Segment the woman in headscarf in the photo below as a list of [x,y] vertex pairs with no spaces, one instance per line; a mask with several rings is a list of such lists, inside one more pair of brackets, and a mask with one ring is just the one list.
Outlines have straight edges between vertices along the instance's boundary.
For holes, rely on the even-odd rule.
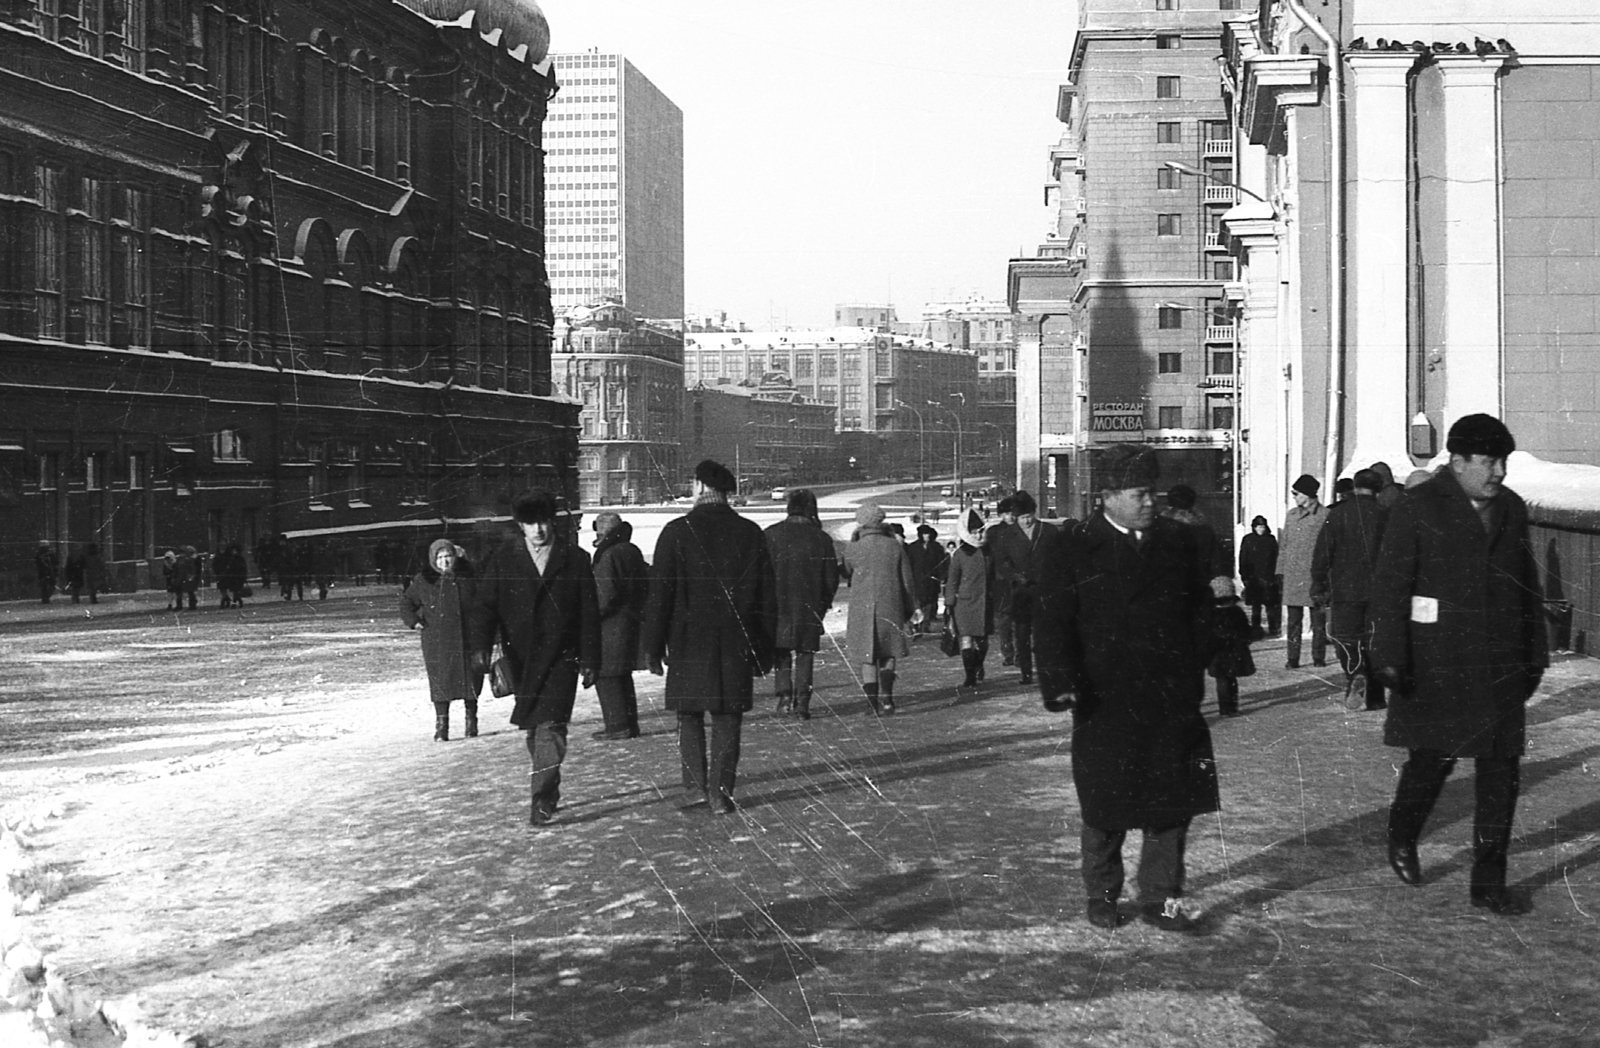
[[856,516],[857,538],[844,549],[840,573],[851,585],[846,641],[851,661],[862,667],[862,686],[873,713],[894,714],[893,698],[896,658],[910,653],[905,623],[920,621],[915,594],[915,580],[904,544],[887,530],[884,510],[876,501],[868,500],[859,505]]
[[422,648],[435,715],[435,741],[449,741],[449,704],[459,698],[465,706],[465,736],[478,736],[477,703],[484,676],[470,668],[465,615],[473,569],[449,539],[438,539],[430,545],[425,565],[400,596],[400,616],[408,628],[422,631]]
[[1239,573],[1244,585],[1243,602],[1251,608],[1251,627],[1257,637],[1261,636],[1262,608],[1267,610],[1268,636],[1277,637],[1281,631],[1282,604],[1276,581],[1279,546],[1265,517],[1259,515],[1253,518],[1251,532],[1242,539],[1239,548]]
[[962,686],[973,688],[984,679],[984,662],[988,648],[988,637],[994,626],[993,600],[995,572],[993,560],[985,544],[987,529],[985,520],[977,511],[968,509],[957,518],[956,531],[959,545],[949,562],[944,590],[946,612],[951,615],[959,640],[965,678]]

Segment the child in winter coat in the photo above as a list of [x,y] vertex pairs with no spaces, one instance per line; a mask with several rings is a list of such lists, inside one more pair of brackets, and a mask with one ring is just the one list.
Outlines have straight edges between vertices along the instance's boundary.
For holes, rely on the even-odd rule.
[[1213,623],[1213,653],[1208,665],[1208,673],[1216,679],[1218,706],[1221,716],[1230,717],[1238,715],[1239,684],[1237,678],[1253,675],[1256,670],[1249,646],[1252,632],[1250,621],[1234,589],[1232,579],[1219,577],[1212,580],[1215,608]]
[[438,539],[430,545],[426,563],[400,597],[399,612],[407,628],[423,630],[422,645],[435,717],[435,741],[449,741],[449,705],[454,699],[464,701],[466,737],[478,736],[478,699],[484,675],[471,669],[466,632],[466,616],[472,570],[450,539]]

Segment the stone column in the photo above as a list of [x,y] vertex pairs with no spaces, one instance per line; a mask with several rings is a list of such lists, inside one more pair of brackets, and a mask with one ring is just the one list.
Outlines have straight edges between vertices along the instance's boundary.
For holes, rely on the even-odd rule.
[[1040,487],[1044,476],[1040,459],[1041,433],[1041,350],[1043,325],[1046,318],[1040,315],[1017,315],[1015,323],[1017,346],[1016,375],[1016,428],[1015,439],[1018,485],[1034,491]]
[[1443,189],[1444,216],[1443,311],[1442,351],[1444,356],[1444,426],[1463,415],[1479,412],[1501,415],[1501,302],[1497,76],[1505,56],[1443,55],[1436,56],[1444,105],[1442,111],[1445,179]]
[[1352,103],[1347,132],[1351,144],[1346,236],[1347,271],[1354,271],[1354,280],[1346,285],[1346,337],[1344,474],[1382,460],[1400,468],[1407,464],[1408,252],[1407,76],[1417,57],[1410,53],[1354,53],[1346,56],[1352,75]]
[[[1223,219],[1227,236],[1241,261],[1245,295],[1239,349],[1243,358],[1239,374],[1241,388],[1236,391],[1241,437],[1236,472],[1245,524],[1256,514],[1265,515],[1276,530],[1291,478],[1286,475],[1287,429],[1284,368],[1287,358],[1280,321],[1280,239],[1284,229],[1266,205],[1251,203],[1238,206]],[[1247,209],[1255,213],[1245,218]]]

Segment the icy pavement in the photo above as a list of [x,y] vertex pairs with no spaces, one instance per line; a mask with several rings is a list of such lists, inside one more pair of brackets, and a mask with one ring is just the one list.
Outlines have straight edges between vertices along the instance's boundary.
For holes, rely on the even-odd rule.
[[815,720],[778,719],[761,681],[759,711],[747,719],[735,817],[682,812],[675,740],[657,679],[640,674],[644,738],[600,743],[593,693],[581,695],[564,777],[561,821],[544,830],[527,827],[527,755],[504,700],[484,701],[484,737],[434,744],[419,654],[384,593],[303,606],[258,604],[239,614],[8,625],[0,634],[0,703],[11,743],[0,737],[0,789],[9,806],[57,806],[29,835],[36,880],[55,885],[27,921],[29,938],[86,1002],[137,999],[155,1026],[237,1046],[723,1045],[740,1046],[1591,1045],[1600,1041],[1600,964],[1591,957],[1600,907],[1597,664],[1561,659],[1533,704],[1511,876],[1536,909],[1513,922],[1469,908],[1471,762],[1452,777],[1421,846],[1426,884],[1404,887],[1385,867],[1381,847],[1396,753],[1381,746],[1381,715],[1344,711],[1332,671],[1282,670],[1282,645],[1256,647],[1262,674],[1244,681],[1243,717],[1213,723],[1225,809],[1191,831],[1189,894],[1204,916],[1198,936],[1169,936],[1138,923],[1105,933],[1083,921],[1066,717],[1050,716],[993,654],[982,690],[957,692],[960,669],[926,638],[903,664],[894,718],[871,718],[836,651],[822,657]]

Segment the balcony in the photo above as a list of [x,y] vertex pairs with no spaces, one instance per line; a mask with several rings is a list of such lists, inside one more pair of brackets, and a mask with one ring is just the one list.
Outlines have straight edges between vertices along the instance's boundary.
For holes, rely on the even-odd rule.
[[1223,391],[1231,391],[1235,389],[1236,381],[1233,375],[1214,374],[1208,376],[1196,385],[1202,390]]
[[1087,202],[1084,196],[1079,195],[1073,199],[1073,209],[1075,214],[1081,217],[1087,215]]
[[1234,186],[1208,185],[1203,188],[1203,200],[1205,204],[1217,204],[1231,206],[1237,202],[1237,190]]
[[1203,155],[1208,158],[1214,157],[1218,158],[1231,157],[1234,153],[1234,144],[1231,138],[1209,139],[1203,141],[1202,146]]
[[1237,326],[1233,324],[1208,324],[1205,329],[1205,342],[1210,343],[1233,343],[1237,336]]
[[1208,252],[1227,252],[1227,247],[1223,242],[1221,232],[1209,232],[1205,234],[1204,245],[1204,250]]

